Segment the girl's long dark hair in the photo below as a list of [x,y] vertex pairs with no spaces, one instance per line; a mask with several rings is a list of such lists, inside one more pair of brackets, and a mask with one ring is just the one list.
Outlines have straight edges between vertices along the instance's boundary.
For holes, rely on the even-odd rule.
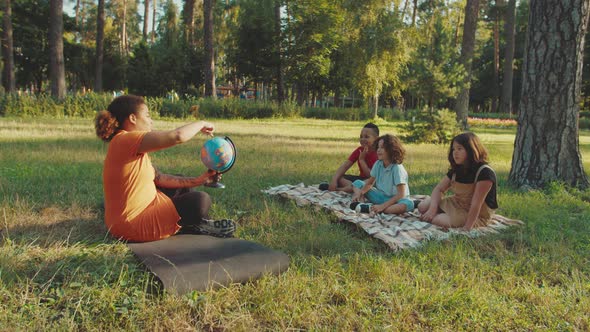
[[[451,143],[448,155],[449,162],[453,171],[466,170],[475,166],[488,163],[488,152],[478,137],[473,132],[465,132],[454,137]],[[463,165],[457,165],[454,160],[453,155],[453,144],[455,142],[463,146],[467,153],[467,162]]]

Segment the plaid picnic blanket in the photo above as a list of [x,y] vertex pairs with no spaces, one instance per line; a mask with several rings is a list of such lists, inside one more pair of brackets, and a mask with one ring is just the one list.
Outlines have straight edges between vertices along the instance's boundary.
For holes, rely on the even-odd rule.
[[[492,218],[492,222],[487,226],[474,229],[470,231],[464,231],[460,229],[446,229],[420,220],[417,210],[401,215],[379,214],[373,216],[363,213],[357,213],[349,208],[351,201],[351,194],[343,192],[320,191],[317,185],[306,186],[302,183],[297,185],[284,184],[261,191],[264,193],[292,199],[300,206],[311,205],[329,210],[342,220],[356,224],[372,236],[383,241],[393,250],[400,250],[419,246],[429,240],[441,240],[457,234],[474,237],[497,233],[513,225],[522,225],[523,221],[510,219],[497,214]],[[410,195],[411,199],[423,199],[427,197],[423,195]]]

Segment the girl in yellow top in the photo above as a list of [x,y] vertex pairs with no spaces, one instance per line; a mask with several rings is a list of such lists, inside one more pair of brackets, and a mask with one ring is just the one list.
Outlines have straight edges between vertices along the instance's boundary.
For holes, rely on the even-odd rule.
[[103,171],[103,187],[105,198],[105,224],[113,236],[131,241],[142,242],[158,240],[171,236],[181,229],[221,236],[231,236],[236,227],[232,220],[212,221],[207,218],[211,200],[207,193],[192,191],[170,197],[163,193],[159,188],[173,189],[195,187],[218,180],[218,175],[213,171],[208,171],[197,177],[180,177],[161,173],[152,166],[148,153],[168,148],[187,141],[200,132],[211,136],[214,131],[214,125],[204,121],[194,122],[172,130],[164,131],[152,131],[152,120],[143,98],[131,95],[124,95],[114,99],[106,110],[98,113],[95,120],[96,135],[109,144]]

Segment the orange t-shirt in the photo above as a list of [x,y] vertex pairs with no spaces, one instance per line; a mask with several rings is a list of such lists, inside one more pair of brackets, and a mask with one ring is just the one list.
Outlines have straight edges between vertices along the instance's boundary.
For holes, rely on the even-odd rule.
[[105,224],[113,236],[131,241],[144,242],[162,239],[174,234],[180,229],[177,223],[180,218],[173,203],[169,197],[157,190],[154,182],[155,172],[147,153],[138,154],[137,151],[146,133],[137,131],[129,132],[122,130],[114,136],[109,145],[104,163],[103,176],[103,187],[105,198]]

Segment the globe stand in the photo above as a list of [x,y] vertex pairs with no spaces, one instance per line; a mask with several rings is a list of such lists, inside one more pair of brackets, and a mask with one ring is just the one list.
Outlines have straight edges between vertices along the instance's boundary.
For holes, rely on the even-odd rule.
[[[231,169],[235,163],[237,152],[235,146],[233,142],[229,137],[225,136],[223,139],[227,141],[229,144],[233,152],[233,156],[234,156],[231,163],[226,167],[220,171],[216,170],[217,174],[221,174],[225,173]],[[205,184],[203,185],[211,188],[224,189],[225,185],[217,181],[213,181],[213,182]]]
[[[208,183],[204,185],[204,186],[212,188],[223,189],[225,188],[225,185],[217,181],[213,181],[215,182]],[[218,174],[220,174],[219,172]]]

